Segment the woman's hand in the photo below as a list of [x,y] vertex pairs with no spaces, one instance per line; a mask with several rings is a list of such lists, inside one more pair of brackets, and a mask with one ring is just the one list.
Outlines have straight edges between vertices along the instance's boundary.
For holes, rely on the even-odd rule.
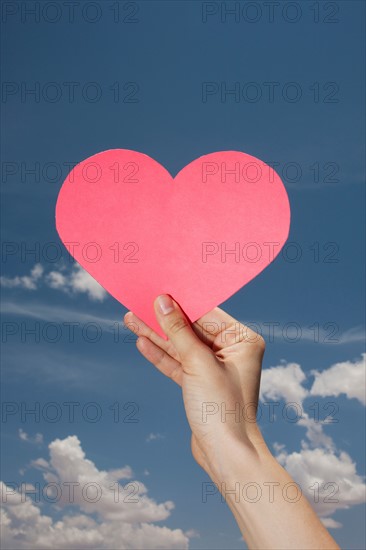
[[191,326],[178,304],[169,297],[164,295],[156,300],[155,305],[156,316],[163,330],[168,337],[168,342],[155,333],[131,312],[125,315],[125,324],[138,335],[137,346],[142,355],[153,364],[164,374],[169,377],[182,387],[184,403],[188,420],[192,431],[192,452],[197,461],[213,479],[222,479],[222,463],[234,452],[247,453],[248,459],[256,457],[256,447],[265,445],[256,423],[256,417],[262,360],[265,347],[263,338],[218,308],[205,315]]

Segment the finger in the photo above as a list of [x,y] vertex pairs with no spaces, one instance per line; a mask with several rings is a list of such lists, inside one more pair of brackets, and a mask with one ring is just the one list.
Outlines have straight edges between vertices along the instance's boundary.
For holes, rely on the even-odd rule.
[[179,360],[177,353],[174,347],[171,342],[164,339],[159,335],[131,311],[126,313],[124,317],[124,321],[127,328],[129,328],[132,332],[138,336],[144,336],[148,338],[155,344],[162,349],[167,353],[174,359]]
[[155,313],[160,326],[171,341],[177,352],[181,361],[191,363],[197,363],[197,359],[206,359],[212,356],[211,350],[200,340],[194,332],[188,319],[179,306],[169,295],[165,294],[158,297],[154,303]]
[[216,337],[221,331],[221,321],[217,317],[217,312],[215,311],[220,308],[215,308],[203,316],[196,321],[192,324],[192,328],[199,338],[207,345],[211,347]]
[[157,368],[161,372],[166,376],[170,378],[180,386],[182,382],[182,368],[179,362],[175,360],[162,349],[151,341],[148,337],[140,336],[137,341],[136,345],[141,354]]
[[193,324],[193,328],[197,335],[210,346],[215,351],[236,343],[244,342],[249,343],[256,343],[263,340],[261,336],[250,328],[225,312],[217,307],[211,311],[204,315]]
[[[175,349],[170,340],[165,340],[146,324],[137,316],[132,312],[130,311],[125,314],[124,319],[125,326],[132,332],[138,336],[144,336],[148,338],[175,359],[179,360],[178,356]],[[196,334],[200,337],[203,342],[211,347],[215,337],[218,333],[215,327],[219,326],[217,322],[208,322],[209,313],[204,317],[207,317],[206,321],[201,324],[199,320],[192,324],[192,328]]]

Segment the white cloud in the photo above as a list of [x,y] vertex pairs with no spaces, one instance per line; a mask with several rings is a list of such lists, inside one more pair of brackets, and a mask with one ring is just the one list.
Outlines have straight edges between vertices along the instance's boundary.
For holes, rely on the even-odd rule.
[[324,518],[320,518],[325,527],[329,529],[334,528],[338,528],[342,527],[342,525],[341,523],[334,520],[333,518],[326,517]]
[[323,428],[327,423],[309,417],[302,406],[304,399],[312,395],[338,395],[344,392],[349,398],[356,397],[363,404],[364,380],[363,359],[353,363],[349,361],[336,364],[320,372],[314,371],[310,373],[316,377],[310,392],[303,385],[307,378],[300,365],[292,363],[265,369],[262,374],[261,400],[270,399],[284,399],[287,403],[295,402],[302,407],[302,414],[296,425],[306,428],[305,440],[301,441],[302,449],[298,452],[288,453],[284,445],[277,442],[273,444],[277,459],[300,486],[327,528],[338,528],[342,525],[330,517],[335,511],[365,502],[365,486],[363,478],[356,473],[356,465],[347,453],[337,450],[332,438],[323,432]]
[[52,271],[46,276],[46,280],[48,284],[51,288],[62,290],[63,290],[68,287],[68,280],[66,276],[62,273],[60,272]]
[[366,354],[363,354],[359,360],[351,361],[346,361],[337,363],[322,371],[312,370],[309,375],[316,377],[309,392],[302,384],[307,380],[307,376],[299,364],[293,363],[289,363],[265,369],[262,372],[260,392],[260,398],[263,402],[266,399],[284,399],[287,403],[291,402],[295,402],[302,406],[304,399],[310,396],[317,395],[324,397],[329,396],[338,396],[343,393],[350,399],[355,398],[363,404],[366,404],[366,375],[365,364]]
[[276,454],[279,455],[282,450],[285,449],[285,445],[277,442],[273,442],[272,446]]
[[[77,436],[70,436],[63,440],[56,439],[49,445],[50,455],[50,469],[44,476],[47,481],[55,481],[61,483],[72,480],[80,484],[75,490],[75,501],[82,510],[87,513],[97,513],[106,519],[116,519],[132,521],[138,518],[139,521],[159,521],[167,518],[174,506],[170,501],[159,505],[146,496],[147,490],[143,483],[135,481],[131,484],[127,484],[127,491],[120,485],[116,483],[116,469],[111,472],[99,471],[91,460],[86,458]],[[103,496],[95,504],[84,497],[82,487],[91,482],[95,485],[95,489],[90,490],[91,494],[96,494],[100,488]],[[67,505],[69,501],[67,493],[57,503]],[[123,469],[124,475],[130,475],[132,471]],[[117,497],[111,487],[116,487]],[[115,503],[115,495],[119,502]]]
[[21,288],[29,290],[35,290],[38,288],[38,284],[44,272],[43,267],[39,264],[35,264],[29,275],[25,276],[16,276],[12,278],[1,276],[0,281],[1,286],[8,288]]
[[293,363],[289,363],[283,365],[269,368],[262,371],[260,391],[260,397],[263,402],[266,398],[274,400],[283,398],[287,403],[294,402],[301,404],[307,395],[307,391],[302,384],[305,380],[306,376],[299,364]]
[[[91,460],[87,459],[77,436],[70,436],[63,440],[56,439],[49,446],[50,460],[39,459],[33,463],[40,468],[47,483],[54,483],[63,490],[57,496],[56,506],[61,513],[65,506],[68,509],[58,521],[42,513],[42,509],[28,497],[12,490],[2,484],[3,497],[2,502],[2,545],[9,549],[39,548],[80,549],[158,549],[169,549],[188,548],[189,531],[186,535],[182,530],[156,526],[154,522],[164,520],[169,516],[175,505],[170,501],[159,504],[147,495],[147,488],[139,481],[128,482],[123,486],[115,480],[132,476],[132,470],[127,466],[118,470],[106,471],[99,470]],[[70,515],[70,509],[74,509],[74,515]]]
[[[305,448],[300,451],[289,454],[282,449],[277,456],[278,460],[300,486],[314,508],[319,515],[327,518],[339,509],[347,509],[352,506],[365,502],[365,485],[361,476],[356,473],[356,466],[349,455],[343,451],[335,452],[321,448],[309,449]],[[330,523],[328,518],[328,527],[335,527]]]
[[19,438],[24,441],[26,441],[30,443],[41,444],[43,443],[43,436],[41,433],[37,433],[33,436],[31,436],[24,431],[20,428],[18,431]]
[[160,440],[165,438],[165,436],[159,433],[150,433],[146,438],[145,442],[150,442],[156,440]]
[[125,467],[109,471],[110,476],[114,478],[116,480],[127,479],[131,479],[133,475],[133,474],[132,470],[130,466],[125,466]]
[[[324,422],[319,420],[315,420],[314,418],[310,418],[307,413],[303,412],[302,417],[298,421],[298,425],[306,428],[306,436],[313,447],[320,446],[329,449],[334,449],[334,443],[331,437],[330,437],[324,433],[323,428]],[[303,447],[308,447],[307,443],[302,442]]]
[[191,529],[187,531],[186,530],[185,535],[189,538],[200,538],[200,534],[197,530],[193,529]]
[[354,362],[348,361],[337,363],[329,368],[321,372],[315,371],[311,372],[316,377],[310,392],[311,395],[319,395],[323,397],[330,396],[338,396],[345,393],[348,398],[357,398],[362,404],[366,405],[365,376],[365,362],[366,354],[363,354],[361,359]]
[[78,293],[86,293],[91,300],[96,301],[103,301],[108,294],[103,287],[86,271],[79,264],[75,263],[72,267],[70,272],[66,273],[64,267],[59,270],[54,270],[44,275],[44,270],[41,264],[36,264],[31,271],[30,275],[24,276],[17,276],[10,278],[4,276],[0,277],[0,285],[7,288],[22,288],[28,290],[36,290],[40,287],[42,283],[53,289],[61,291],[70,295]]
[[50,286],[53,285],[53,287],[68,293],[70,292],[75,293],[86,293],[91,300],[96,301],[103,301],[107,294],[104,288],[86,271],[78,264],[75,264],[68,278],[58,272],[53,271],[47,275],[46,280]]
[[32,461],[30,465],[31,465],[31,467],[41,470],[45,470],[49,469],[49,464],[46,460],[42,458],[38,458],[38,459]]

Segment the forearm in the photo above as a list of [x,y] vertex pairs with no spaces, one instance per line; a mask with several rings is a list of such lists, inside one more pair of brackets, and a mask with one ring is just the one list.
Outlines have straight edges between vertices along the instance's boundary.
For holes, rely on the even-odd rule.
[[225,469],[214,480],[223,497],[229,506],[236,520],[246,542],[250,549],[299,549],[328,550],[340,549],[323,525],[302,492],[300,488],[270,453],[265,444],[259,446],[255,453],[249,452],[243,445],[241,454],[240,445],[228,452]]

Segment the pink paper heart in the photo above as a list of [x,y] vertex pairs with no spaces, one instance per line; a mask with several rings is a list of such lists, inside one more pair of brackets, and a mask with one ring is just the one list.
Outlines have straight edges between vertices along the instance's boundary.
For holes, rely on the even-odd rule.
[[70,173],[61,188],[56,205],[56,226],[60,237],[74,258],[115,298],[157,332],[165,337],[155,318],[152,301],[159,295],[167,292],[180,304],[192,322],[227,299],[257,275],[278,255],[288,236],[290,221],[290,209],[286,190],[278,174],[268,165],[256,158],[241,152],[223,151],[202,156],[185,166],[174,179],[165,168],[147,155],[130,150],[116,149],[99,153],[78,164]]

